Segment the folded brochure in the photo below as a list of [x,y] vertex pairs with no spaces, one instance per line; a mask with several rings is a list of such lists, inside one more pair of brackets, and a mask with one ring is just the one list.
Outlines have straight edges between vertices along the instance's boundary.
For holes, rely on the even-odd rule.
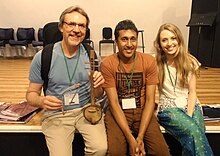
[[28,117],[33,117],[33,115],[41,108],[35,107],[29,104],[25,101],[21,101],[23,102],[15,103],[0,103],[0,122],[6,122],[15,121],[15,123],[19,121],[26,122],[31,118]]

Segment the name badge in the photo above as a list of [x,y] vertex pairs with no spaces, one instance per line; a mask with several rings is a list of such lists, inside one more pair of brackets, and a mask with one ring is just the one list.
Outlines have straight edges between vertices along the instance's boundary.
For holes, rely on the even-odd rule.
[[187,99],[183,97],[179,97],[175,99],[175,103],[177,107],[181,108],[185,108],[187,104]]
[[122,99],[122,108],[125,109],[131,109],[136,108],[136,105],[135,98],[130,98],[126,99]]
[[76,93],[72,94],[64,94],[64,101],[65,105],[70,105],[79,104],[79,96],[77,91]]

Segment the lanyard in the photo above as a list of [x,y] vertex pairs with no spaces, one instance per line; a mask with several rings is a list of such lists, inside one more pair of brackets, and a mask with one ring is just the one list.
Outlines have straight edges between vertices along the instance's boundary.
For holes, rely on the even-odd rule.
[[173,83],[170,71],[166,62],[166,67],[168,71],[170,81],[171,81],[174,91],[175,94],[175,90],[177,82],[177,73],[176,71],[175,84]]
[[128,79],[125,73],[126,73],[124,68],[122,64],[122,62],[119,56],[119,60],[120,66],[122,68],[124,76],[125,76],[128,88],[129,89],[130,89],[130,85],[132,80],[133,75],[135,66],[136,64],[136,54],[133,55],[135,55],[134,58],[134,63],[132,69],[132,73],[131,71],[129,82]]
[[78,64],[80,55],[80,51],[77,57],[77,62],[74,70],[72,76],[70,76],[69,67],[68,66],[66,57],[65,57],[62,45],[61,43],[61,47],[64,58],[65,63],[67,71],[70,84],[71,84],[76,71]]

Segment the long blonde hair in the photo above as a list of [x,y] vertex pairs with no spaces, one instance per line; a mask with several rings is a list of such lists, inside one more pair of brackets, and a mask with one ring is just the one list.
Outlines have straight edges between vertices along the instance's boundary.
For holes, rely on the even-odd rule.
[[154,46],[156,50],[157,53],[156,58],[157,63],[159,72],[158,77],[159,75],[159,90],[163,85],[163,84],[165,77],[164,65],[167,63],[167,59],[165,54],[160,44],[160,35],[163,30],[167,30],[173,33],[176,37],[179,46],[178,50],[174,59],[174,64],[175,62],[178,78],[180,82],[181,87],[186,87],[184,86],[188,85],[188,77],[189,73],[193,73],[197,75],[195,76],[198,76],[198,72],[197,68],[199,65],[199,63],[196,58],[191,55],[185,45],[183,37],[181,32],[177,26],[173,24],[169,23],[164,23],[166,24],[161,25],[159,29],[157,34],[156,39],[154,42]]

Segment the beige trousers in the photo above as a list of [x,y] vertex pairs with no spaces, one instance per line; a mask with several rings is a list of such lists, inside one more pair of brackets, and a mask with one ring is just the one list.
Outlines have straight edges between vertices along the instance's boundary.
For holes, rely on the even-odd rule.
[[94,125],[92,125],[84,118],[82,109],[81,108],[79,109],[71,110],[67,111],[64,115],[60,112],[52,115],[45,115],[42,122],[42,129],[43,133],[45,136],[50,155],[51,156],[72,156],[72,144],[75,132],[77,131],[82,134],[85,144],[85,155],[99,156],[103,156],[106,155],[107,147],[107,142],[106,131],[104,121],[103,119],[104,117],[100,120],[98,124]]

